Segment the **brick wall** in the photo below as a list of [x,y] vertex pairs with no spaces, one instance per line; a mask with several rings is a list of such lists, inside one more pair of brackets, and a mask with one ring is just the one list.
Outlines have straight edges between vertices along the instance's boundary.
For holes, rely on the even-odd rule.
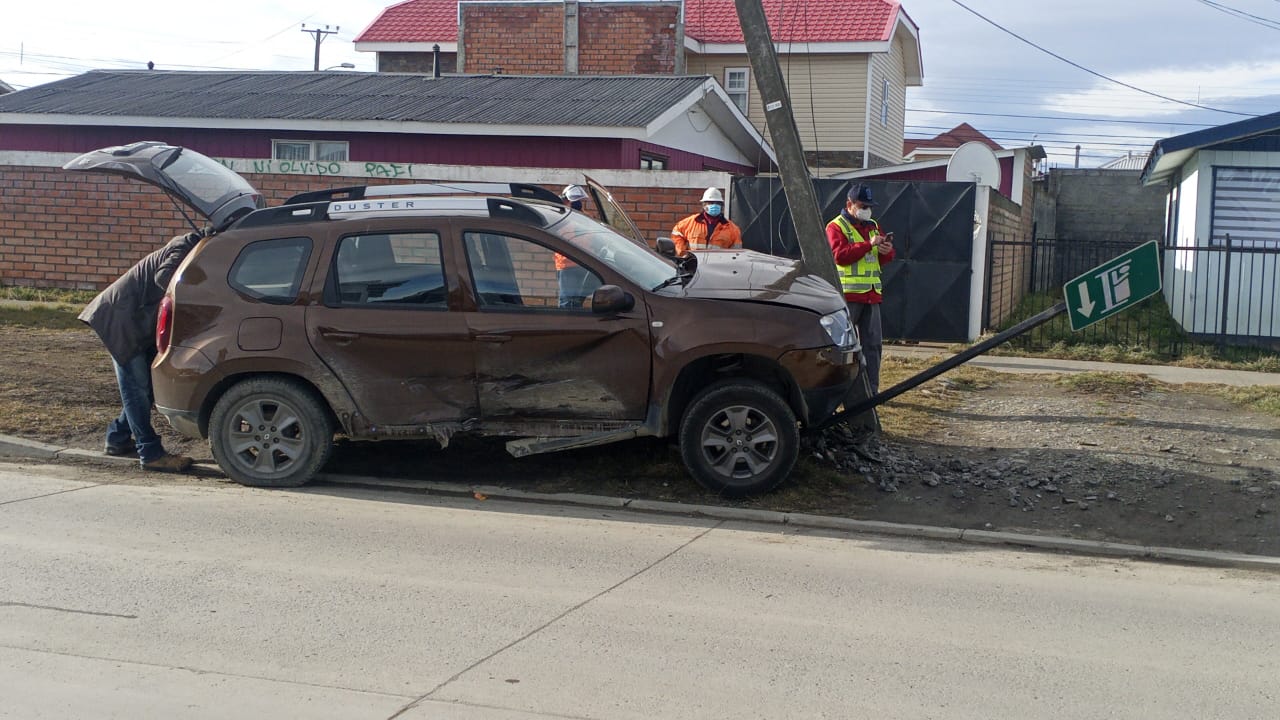
[[[1010,316],[1024,296],[1030,280],[1031,250],[1029,246],[993,245],[989,246],[988,266],[990,270],[988,278],[988,325],[993,328]],[[988,220],[987,235],[990,242],[1001,242],[1026,241],[1030,239],[1029,222],[1024,222],[1024,217],[1030,213],[1029,200],[1021,207],[992,189]]]
[[459,31],[463,72],[480,74],[497,72],[500,67],[501,74],[561,74],[565,71],[564,18],[563,5],[554,3],[462,4]]
[[611,4],[584,4],[579,5],[579,38],[578,73],[586,75],[636,74],[675,74],[677,56],[681,49],[676,41],[681,9],[677,3]]
[[[0,166],[0,195],[6,199],[0,207],[0,285],[17,285],[33,287],[94,289],[104,287],[164,241],[190,228],[166,195],[149,185],[112,176],[71,173],[52,167]],[[628,212],[650,244],[657,236],[667,236],[677,220],[698,210],[702,188],[638,187],[611,187],[616,199]],[[323,177],[304,175],[240,173],[275,206],[299,192],[354,185],[386,185],[398,181],[373,178]],[[563,186],[547,187],[558,193]]]
[[[434,72],[434,53],[410,52],[379,52],[377,55],[379,72],[430,74]],[[457,72],[457,58],[455,53],[449,53],[441,52],[441,74],[451,74]]]

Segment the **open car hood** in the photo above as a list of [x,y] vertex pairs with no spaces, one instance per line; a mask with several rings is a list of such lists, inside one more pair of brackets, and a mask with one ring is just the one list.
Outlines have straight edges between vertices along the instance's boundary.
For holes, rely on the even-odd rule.
[[781,304],[809,309],[820,314],[827,314],[845,307],[843,296],[824,280],[810,273],[800,261],[783,258],[747,250],[712,250],[697,252],[697,267],[695,275],[684,287],[684,294],[688,297],[727,300],[743,300]]
[[122,146],[109,147],[85,153],[63,166],[65,170],[119,175],[148,183],[160,188],[185,204],[207,219],[215,231],[223,230],[244,214],[263,206],[263,198],[246,180],[233,171],[208,157],[194,151],[156,141],[144,141]]

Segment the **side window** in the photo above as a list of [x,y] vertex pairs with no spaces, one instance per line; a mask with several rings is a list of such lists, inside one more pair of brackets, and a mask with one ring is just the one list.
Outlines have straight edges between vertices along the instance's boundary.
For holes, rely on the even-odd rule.
[[405,306],[440,309],[447,309],[447,289],[441,265],[440,236],[433,232],[355,235],[342,238],[339,244],[326,293],[326,301],[340,305]]
[[513,309],[560,310],[589,309],[592,294],[602,283],[599,276],[547,247],[515,237],[477,232],[466,232],[464,238],[468,261],[481,310],[509,310]]
[[724,72],[724,89],[729,97],[745,116],[748,112],[749,82],[749,68],[741,67],[739,68],[726,68]]
[[290,304],[296,299],[312,246],[311,239],[299,237],[252,242],[243,248],[228,273],[228,282],[235,289],[255,299],[274,304]]

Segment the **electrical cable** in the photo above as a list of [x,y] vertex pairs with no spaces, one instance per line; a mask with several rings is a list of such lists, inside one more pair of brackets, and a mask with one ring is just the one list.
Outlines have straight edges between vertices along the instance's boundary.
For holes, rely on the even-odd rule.
[[958,0],[951,0],[951,2],[1005,33],[1040,51],[1083,71],[1102,79],[1140,93],[1158,98],[1181,105],[1228,114],[1247,117],[1257,117],[1257,115],[1211,107],[1177,99],[1155,93],[1110,77],[1079,64],[1047,49],[1006,28],[969,7]]
[[1280,22],[1259,16],[1209,0],[1198,0],[1196,1],[1224,13],[1266,28],[1280,30]]

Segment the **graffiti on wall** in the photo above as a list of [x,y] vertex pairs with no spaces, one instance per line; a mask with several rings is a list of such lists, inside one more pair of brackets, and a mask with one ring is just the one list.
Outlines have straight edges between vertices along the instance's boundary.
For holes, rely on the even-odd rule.
[[391,179],[423,177],[423,175],[415,175],[415,165],[410,163],[372,162],[304,161],[298,160],[217,158],[218,162],[237,173],[282,174],[317,176],[337,176],[387,178]]

